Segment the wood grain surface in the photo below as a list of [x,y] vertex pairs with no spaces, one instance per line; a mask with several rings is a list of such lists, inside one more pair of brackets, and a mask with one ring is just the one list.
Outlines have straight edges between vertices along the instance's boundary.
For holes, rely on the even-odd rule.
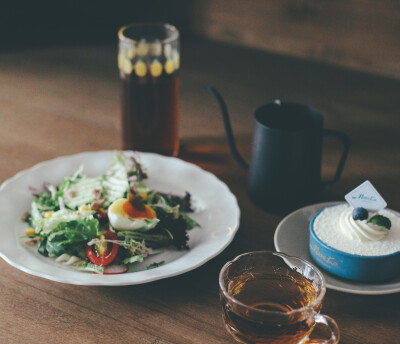
[[[368,178],[375,185],[391,208],[400,210],[399,183],[400,153],[400,80],[378,77],[329,66],[206,41],[186,41],[182,46],[181,93],[181,158],[194,163],[211,172],[227,184],[238,199],[242,214],[239,231],[231,245],[221,254],[200,268],[180,276],[144,285],[120,287],[86,287],[56,283],[21,272],[0,259],[0,310],[2,318],[0,325],[0,343],[233,343],[223,325],[218,295],[218,272],[224,263],[241,253],[254,250],[273,250],[273,233],[284,214],[276,214],[258,209],[248,199],[246,193],[246,174],[230,156],[221,119],[216,104],[203,88],[209,83],[217,87],[225,97],[229,107],[239,150],[248,158],[250,148],[253,112],[257,107],[276,98],[306,103],[320,110],[325,116],[325,127],[344,131],[350,135],[353,144],[341,181],[323,193],[318,201],[343,199],[344,194]],[[116,44],[87,45],[0,53],[0,182],[41,161],[83,151],[121,148],[120,111],[120,85],[116,64]],[[328,290],[324,301],[323,312],[336,319],[341,330],[341,344],[356,344],[400,343],[400,293],[380,296],[360,296]],[[328,139],[324,144],[323,175],[327,178],[334,173],[340,149]]]
[[233,43],[279,53],[322,61],[383,75],[400,77],[400,52],[399,37],[400,6],[398,0],[385,0],[381,1],[369,0],[283,0],[279,1],[271,0],[196,0],[193,4],[193,16],[194,30],[200,34],[221,41]]

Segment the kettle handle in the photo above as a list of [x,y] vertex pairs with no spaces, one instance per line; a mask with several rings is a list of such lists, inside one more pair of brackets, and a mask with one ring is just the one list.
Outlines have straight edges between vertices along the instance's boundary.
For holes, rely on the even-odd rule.
[[323,129],[323,136],[328,136],[336,139],[342,142],[343,148],[341,156],[334,176],[332,180],[326,181],[322,183],[322,186],[329,186],[333,184],[339,180],[341,176],[349,151],[351,143],[350,138],[345,134],[341,132],[335,130],[327,129]]
[[226,104],[223,98],[217,90],[212,86],[207,86],[206,89],[216,100],[220,108],[227,137],[229,147],[234,158],[240,166],[247,170],[249,168],[249,164],[245,161],[238,151],[236,146],[234,137],[227,108]]

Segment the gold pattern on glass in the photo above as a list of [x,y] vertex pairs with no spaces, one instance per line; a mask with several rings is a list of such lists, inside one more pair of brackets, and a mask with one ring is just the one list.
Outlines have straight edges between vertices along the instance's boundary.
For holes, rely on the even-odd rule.
[[130,47],[128,48],[126,53],[128,58],[131,59],[133,59],[135,56],[135,47],[134,45],[130,45]]
[[164,66],[165,72],[168,74],[172,74],[174,71],[174,61],[170,59],[168,60],[167,60]]
[[167,59],[168,58],[171,56],[172,48],[171,44],[165,44],[164,47],[164,55]]
[[118,67],[120,70],[124,70],[123,69],[124,58],[125,58],[123,54],[121,53],[119,53],[118,56]]
[[179,69],[180,67],[180,57],[179,53],[176,53],[174,57],[176,69]]
[[147,73],[147,67],[145,63],[141,60],[138,60],[135,65],[135,71],[136,75],[140,77],[144,77]]
[[151,43],[149,47],[149,54],[152,56],[156,57],[160,57],[162,54],[162,45],[160,41],[156,41],[156,42]]
[[144,39],[143,39],[138,43],[136,52],[137,56],[142,57],[148,54],[149,48],[149,44],[146,43]]
[[126,74],[131,74],[133,69],[133,66],[130,60],[126,58],[124,58],[122,64],[122,71]]
[[150,68],[150,72],[153,77],[157,77],[161,75],[163,70],[163,67],[161,63],[156,59],[151,63]]

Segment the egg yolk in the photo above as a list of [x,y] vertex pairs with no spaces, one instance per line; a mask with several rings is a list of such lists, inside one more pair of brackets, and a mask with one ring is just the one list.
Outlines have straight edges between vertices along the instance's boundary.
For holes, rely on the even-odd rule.
[[156,218],[156,214],[154,210],[150,207],[148,205],[144,205],[144,209],[138,209],[132,205],[132,203],[127,200],[123,203],[123,211],[130,217],[136,219],[146,218],[151,220]]

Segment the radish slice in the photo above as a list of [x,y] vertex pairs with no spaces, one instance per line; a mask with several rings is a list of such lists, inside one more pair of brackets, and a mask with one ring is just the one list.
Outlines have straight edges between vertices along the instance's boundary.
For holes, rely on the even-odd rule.
[[126,265],[108,265],[104,267],[104,274],[119,274],[126,273],[128,270],[128,266]]

